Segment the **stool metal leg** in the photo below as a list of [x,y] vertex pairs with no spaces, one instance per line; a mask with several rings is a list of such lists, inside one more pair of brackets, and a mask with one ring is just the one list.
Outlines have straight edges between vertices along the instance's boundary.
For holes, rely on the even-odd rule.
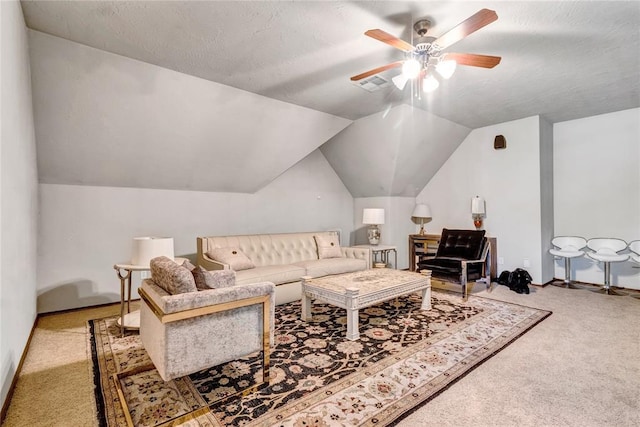
[[573,284],[570,278],[571,274],[571,258],[569,257],[564,257],[565,263],[565,278],[563,283],[561,284],[555,284],[554,282],[554,286],[563,287],[563,288],[572,289],[583,289],[585,288],[580,286]]
[[598,293],[610,295],[621,296],[625,296],[628,294],[613,290],[610,285],[610,262],[604,262],[604,287],[591,291]]

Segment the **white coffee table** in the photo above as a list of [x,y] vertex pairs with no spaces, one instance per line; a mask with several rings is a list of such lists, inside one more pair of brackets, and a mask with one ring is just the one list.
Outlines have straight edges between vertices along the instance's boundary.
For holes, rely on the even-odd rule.
[[311,300],[315,299],[347,310],[347,328],[346,339],[356,341],[359,337],[358,315],[359,309],[369,307],[391,299],[418,291],[422,291],[422,310],[431,310],[431,271],[425,271],[418,273],[407,271],[391,269],[372,269],[358,272],[314,278],[307,276],[302,276],[302,319],[306,321],[312,320],[311,307]]

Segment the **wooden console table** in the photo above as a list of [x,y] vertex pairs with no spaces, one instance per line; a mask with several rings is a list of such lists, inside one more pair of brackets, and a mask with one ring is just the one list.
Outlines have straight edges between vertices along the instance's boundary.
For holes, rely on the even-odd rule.
[[[427,234],[423,235],[413,234],[409,236],[409,271],[418,271],[417,265],[422,259],[426,258],[435,257],[440,241],[441,234]],[[489,241],[490,247],[489,258],[490,256],[490,273],[492,280],[498,278],[497,249],[497,239],[494,237],[486,237]]]

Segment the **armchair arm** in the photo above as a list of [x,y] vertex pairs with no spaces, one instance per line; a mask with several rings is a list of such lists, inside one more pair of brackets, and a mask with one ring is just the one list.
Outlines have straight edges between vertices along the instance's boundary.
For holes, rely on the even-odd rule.
[[349,258],[360,259],[365,260],[367,264],[367,269],[371,269],[371,250],[368,248],[343,247],[341,246],[342,253],[345,258]]
[[229,287],[192,292],[175,295],[170,295],[156,285],[151,280],[146,279],[138,291],[142,299],[151,309],[156,308],[158,312],[156,315],[164,315],[217,305],[222,305],[229,304],[228,309],[233,308],[233,303],[239,300],[256,297],[262,297],[266,296],[272,299],[275,299],[275,285],[270,282],[265,282],[242,285],[236,285]]

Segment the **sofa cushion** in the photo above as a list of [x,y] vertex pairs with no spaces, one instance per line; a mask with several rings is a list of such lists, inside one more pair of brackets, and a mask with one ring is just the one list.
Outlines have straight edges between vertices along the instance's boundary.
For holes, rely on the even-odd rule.
[[210,250],[207,254],[209,257],[224,264],[228,264],[231,269],[237,271],[255,268],[254,264],[239,248],[233,247],[226,247],[224,248],[217,248]]
[[199,290],[215,289],[232,286],[235,284],[236,274],[234,270],[224,270],[208,271],[201,266],[197,266],[191,271],[195,280],[196,286]]
[[313,235],[316,242],[318,253],[318,259],[338,258],[342,257],[342,253],[337,236],[338,235]]
[[362,259],[346,258],[332,258],[328,259],[323,259],[297,262],[293,265],[304,268],[307,276],[310,276],[314,278],[321,277],[328,275],[340,274],[358,271],[367,269],[367,261]]
[[258,267],[251,269],[239,271],[236,272],[236,284],[243,284],[267,281],[279,284],[300,281],[302,276],[306,274],[305,268],[293,265],[275,265],[271,266]]
[[196,292],[197,288],[191,271],[167,257],[162,256],[154,258],[150,262],[150,267],[152,279],[156,284],[170,294],[173,295],[190,292]]

